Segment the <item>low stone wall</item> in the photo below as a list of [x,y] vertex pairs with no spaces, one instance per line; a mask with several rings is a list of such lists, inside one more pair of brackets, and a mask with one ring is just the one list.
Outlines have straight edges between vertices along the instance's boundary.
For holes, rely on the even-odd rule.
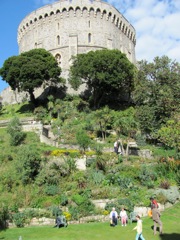
[[[93,215],[80,218],[79,220],[69,221],[68,222],[69,225],[74,224],[78,224],[94,222],[109,222],[109,214],[107,215]],[[35,218],[35,217],[31,219],[31,221],[25,226],[55,226],[55,219],[43,217],[39,218]],[[141,217],[145,217],[148,216],[148,211],[151,209],[148,207],[134,207],[134,212],[141,216]],[[104,199],[100,200],[93,200],[93,202],[96,206],[97,207],[101,207],[103,210],[105,205],[108,202],[112,202],[113,200]],[[168,203],[164,205],[158,203],[160,211],[164,211],[165,209],[173,206],[173,204]],[[8,224],[10,228],[16,227],[15,224],[11,223]]]
[[[94,216],[89,216],[80,218],[79,220],[69,221],[68,222],[69,225],[74,224],[78,224],[94,222],[108,222],[109,220],[109,215],[92,215]],[[34,218],[36,217],[32,218],[30,222],[25,226],[55,226],[55,219],[43,217],[41,218]],[[9,228],[13,228],[17,226],[16,225],[12,223],[9,223]]]
[[40,218],[32,218],[30,222],[30,225],[32,226],[36,226],[51,225],[55,225],[55,219],[48,218],[44,217]]
[[92,202],[95,206],[95,207],[103,209],[105,208],[106,204],[111,202],[116,201],[114,199],[108,200],[110,199],[99,199],[97,200],[92,200]]

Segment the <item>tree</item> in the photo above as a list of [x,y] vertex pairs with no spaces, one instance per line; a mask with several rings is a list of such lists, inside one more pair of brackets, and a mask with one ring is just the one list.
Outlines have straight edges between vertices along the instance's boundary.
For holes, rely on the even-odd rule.
[[22,130],[22,126],[19,119],[16,117],[14,117],[10,122],[8,125],[7,130],[7,131],[10,135],[10,143],[12,146],[16,146],[20,144],[25,138],[26,136],[26,132],[25,134]]
[[13,56],[4,61],[3,67],[0,70],[0,76],[11,86],[12,90],[18,90],[19,92],[26,91],[29,93],[31,102],[36,104],[34,93],[34,89],[42,86],[43,84],[48,86],[59,83],[63,80],[60,77],[61,69],[53,55],[44,49],[34,49],[23,53],[18,56]]
[[79,145],[83,150],[85,153],[85,149],[87,149],[90,143],[90,139],[89,137],[84,130],[79,130],[76,134],[76,138],[77,142]]
[[17,157],[18,163],[16,167],[17,168],[17,172],[20,176],[21,180],[22,180],[23,184],[27,184],[33,182],[36,178],[40,171],[41,157],[38,151],[39,150],[33,147],[35,146],[28,145],[24,145],[26,146],[21,146],[21,147],[18,152]]
[[[116,132],[119,138],[119,141],[123,155],[124,155],[128,156],[129,150],[129,143],[137,131],[138,129],[138,123],[135,118],[135,114],[136,112],[134,108],[132,107],[129,108],[123,111],[117,112],[114,113],[114,120],[113,125]],[[126,149],[123,147],[126,146]]]
[[180,151],[180,122],[178,117],[167,121],[167,123],[160,128],[158,132],[158,139],[167,146],[170,147],[174,148],[178,154]]
[[[139,62],[137,78],[135,84],[135,89],[133,93],[133,98],[135,103],[138,107],[137,116],[141,124],[141,129],[149,132],[153,131],[157,131],[169,118],[173,117],[175,112],[179,111],[180,107],[180,85],[179,81],[180,77],[180,64],[177,62],[170,59],[166,56],[156,57],[152,63],[148,63],[147,61],[143,61]],[[147,114],[149,119],[147,123],[147,121]],[[150,124],[150,119],[152,120]]]
[[86,54],[80,54],[74,57],[73,58],[73,63],[70,69],[70,74],[69,81],[72,87],[77,90],[81,86],[79,85],[85,84],[87,87],[87,89],[90,93],[89,100],[95,109],[100,107],[103,102],[108,102],[122,96],[130,101],[131,97],[131,93],[133,89],[134,85],[134,78],[135,68],[133,64],[129,62],[125,54],[122,53],[118,50],[108,50],[106,49],[104,50],[91,51]]
[[107,131],[108,126],[110,126],[112,122],[112,117],[111,113],[112,111],[108,108],[110,107],[106,106],[101,109],[96,110],[94,113],[94,119],[95,123],[99,126],[98,127],[97,129],[101,132],[102,140],[104,141],[106,139]]

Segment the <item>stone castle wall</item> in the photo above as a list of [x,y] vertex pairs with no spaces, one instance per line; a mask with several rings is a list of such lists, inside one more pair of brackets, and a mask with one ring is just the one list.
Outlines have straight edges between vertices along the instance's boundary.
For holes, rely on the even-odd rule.
[[123,16],[120,12],[107,3],[99,0],[61,0],[49,5],[47,5],[31,13],[23,19],[18,28],[18,38],[19,52],[21,53],[36,48],[44,48],[52,53],[58,61],[63,71],[68,70],[71,63],[71,57],[80,53],[85,53],[92,50],[97,50],[106,48],[111,49],[118,49],[122,52],[125,53],[130,61],[135,63],[135,31],[133,27]]
[[[119,11],[109,4],[100,0],[61,0],[51,4],[50,4],[36,10],[25,17],[20,24],[18,28],[18,34],[17,38],[19,47],[19,53],[31,50],[37,48],[43,48],[52,53],[56,58],[62,70],[61,76],[68,80],[68,71],[71,64],[71,56],[82,53],[86,53],[92,50],[111,49],[117,49],[124,53],[132,63],[136,63],[135,56],[135,46],[136,42],[135,29]],[[21,101],[24,97],[27,98],[26,94],[16,94],[7,89],[5,93],[1,92],[2,102],[13,103]],[[74,94],[76,92],[71,89],[67,80],[66,84],[68,88],[68,93]],[[37,89],[34,96],[38,97],[42,91]]]

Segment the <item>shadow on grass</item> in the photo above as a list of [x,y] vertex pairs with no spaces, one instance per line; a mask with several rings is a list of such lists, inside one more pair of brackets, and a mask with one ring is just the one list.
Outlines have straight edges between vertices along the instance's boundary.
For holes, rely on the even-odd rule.
[[161,236],[160,237],[161,240],[179,240],[180,238],[180,234],[176,233],[172,233],[170,234],[164,234]]
[[[180,240],[180,234],[178,233],[172,233],[170,234],[166,233],[168,234],[164,233],[161,235],[159,235],[160,239],[163,240]],[[159,232],[159,227],[157,227],[157,232]],[[151,226],[152,231],[153,230],[153,226]]]
[[33,112],[34,108],[33,104],[31,103],[27,103],[29,104],[25,104],[21,107],[20,108],[17,112],[22,114],[25,113]]

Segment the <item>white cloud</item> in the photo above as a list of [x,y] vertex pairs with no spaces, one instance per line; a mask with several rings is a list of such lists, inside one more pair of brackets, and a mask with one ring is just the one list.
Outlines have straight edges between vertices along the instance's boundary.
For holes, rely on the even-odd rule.
[[128,20],[136,29],[137,42],[136,49],[136,54],[137,60],[145,59],[151,61],[157,56],[166,55],[172,59],[180,62],[180,33],[179,29],[180,15],[180,0],[118,0],[107,0],[107,2],[111,4],[119,10]]
[[43,6],[44,5],[51,4],[57,1],[58,0],[34,0],[36,5]]

